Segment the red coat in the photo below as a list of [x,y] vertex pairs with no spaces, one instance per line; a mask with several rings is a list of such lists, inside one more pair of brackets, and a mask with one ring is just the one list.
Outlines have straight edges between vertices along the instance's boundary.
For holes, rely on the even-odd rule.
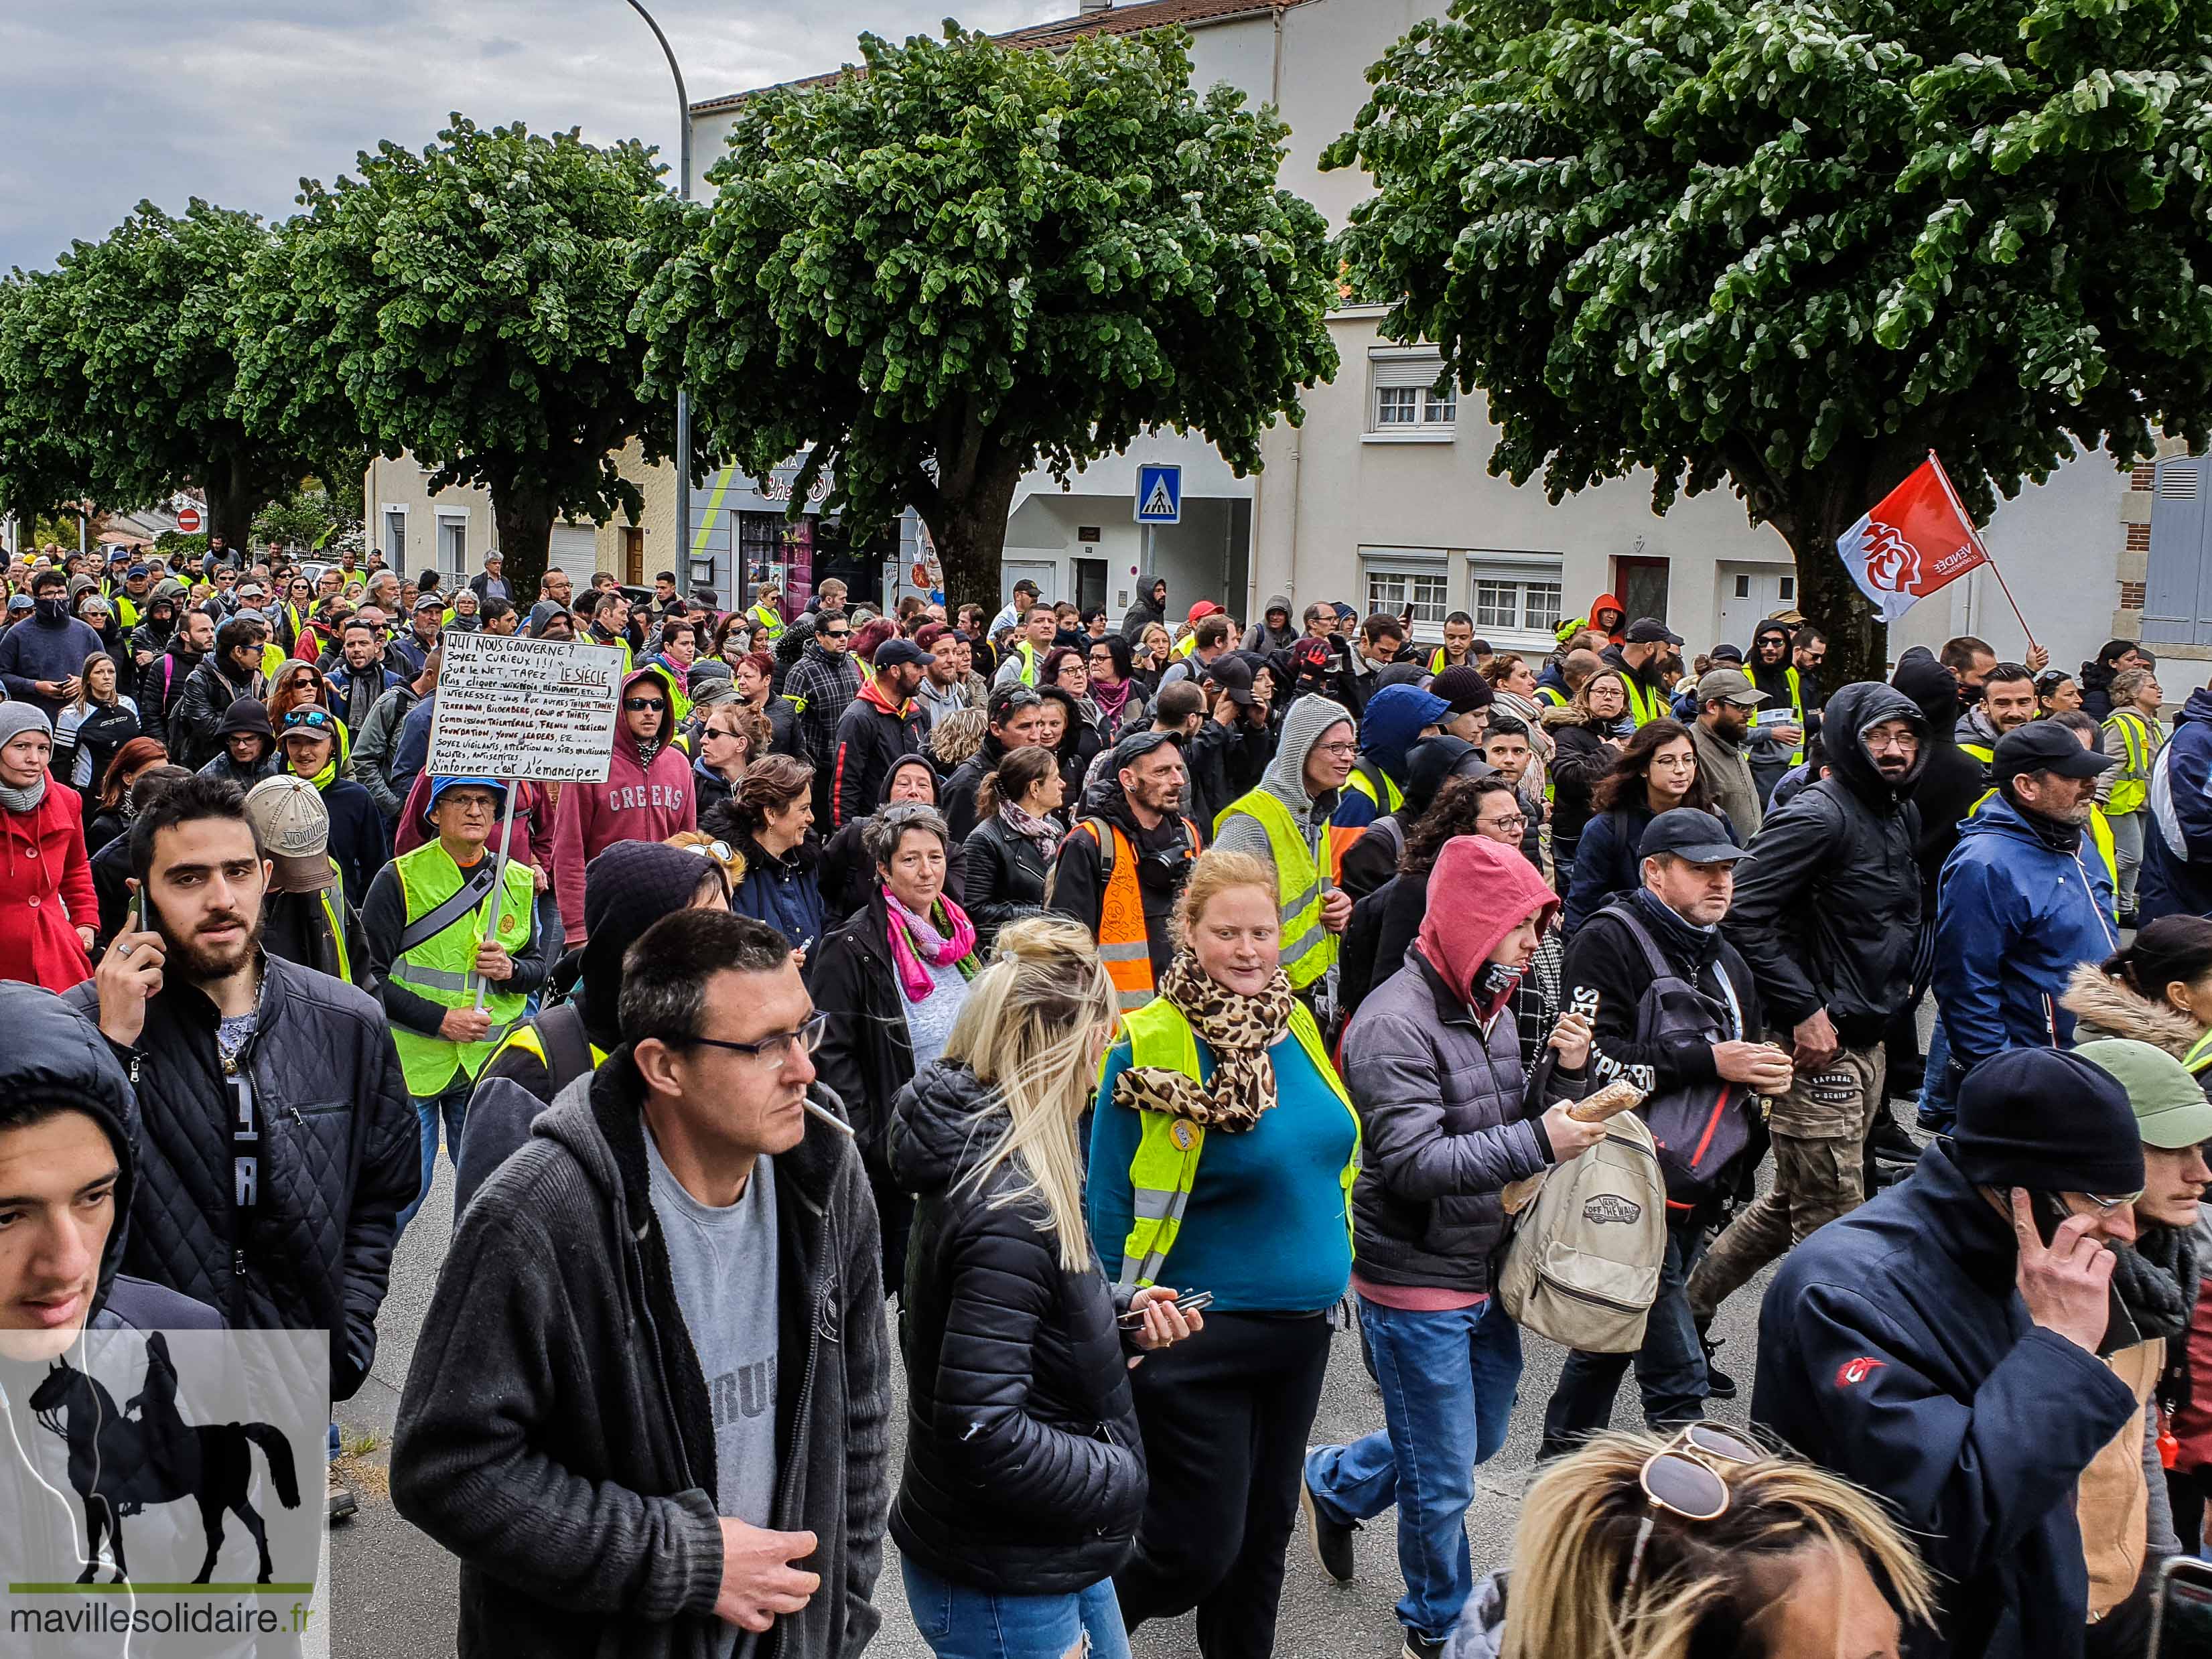
[[0,809],[0,978],[26,981],[60,992],[92,977],[93,966],[75,927],[97,926],[98,908],[84,841],[81,800],[74,790],[51,781],[39,805],[27,814]]

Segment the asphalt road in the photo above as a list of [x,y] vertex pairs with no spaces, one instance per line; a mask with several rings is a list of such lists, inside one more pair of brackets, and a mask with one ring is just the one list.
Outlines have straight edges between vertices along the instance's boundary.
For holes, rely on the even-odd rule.
[[[452,1170],[441,1158],[434,1192],[401,1242],[380,1323],[379,1363],[362,1394],[338,1411],[350,1444],[360,1432],[377,1435],[378,1446],[349,1476],[362,1500],[358,1516],[332,1529],[331,1629],[335,1659],[381,1659],[396,1653],[422,1658],[454,1652],[456,1560],[395,1514],[382,1490],[380,1461],[387,1447],[392,1414],[451,1231]],[[1289,1560],[1277,1648],[1283,1659],[1382,1659],[1400,1650],[1401,1632],[1391,1609],[1402,1588],[1397,1575],[1394,1517],[1387,1513],[1370,1522],[1358,1539],[1358,1577],[1341,1587],[1325,1578],[1314,1563],[1302,1522]],[[1477,1574],[1505,1561],[1521,1499],[1532,1477],[1542,1413],[1565,1352],[1534,1335],[1527,1337],[1521,1397],[1505,1448],[1481,1469],[1468,1527]],[[1312,1437],[1316,1443],[1346,1441],[1382,1425],[1380,1397],[1361,1367],[1355,1340],[1340,1334]],[[1715,1329],[1726,1340],[1720,1362],[1743,1386],[1741,1398],[1710,1407],[1717,1420],[1746,1423],[1758,1298],[1765,1274],[1724,1307]],[[886,1541],[886,1568],[877,1589],[884,1626],[869,1651],[892,1659],[930,1659],[906,1613],[894,1547]],[[1164,1659],[1195,1651],[1188,1620],[1146,1626],[1132,1643],[1138,1659]],[[1616,1426],[1641,1425],[1632,1377],[1616,1402]],[[893,1413],[894,1456],[900,1455],[905,1413],[902,1385]]]

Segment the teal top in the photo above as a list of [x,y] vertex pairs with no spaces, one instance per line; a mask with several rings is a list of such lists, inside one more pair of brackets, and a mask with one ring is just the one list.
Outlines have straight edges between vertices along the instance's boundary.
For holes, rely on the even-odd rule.
[[[1268,1052],[1275,1067],[1278,1102],[1249,1133],[1206,1134],[1190,1200],[1160,1282],[1182,1291],[1211,1291],[1215,1309],[1226,1312],[1315,1312],[1334,1306],[1347,1288],[1352,1260],[1341,1176],[1355,1150],[1355,1121],[1294,1036],[1286,1033]],[[1093,1117],[1086,1198],[1087,1221],[1109,1283],[1119,1275],[1133,1209],[1129,1167],[1140,1138],[1138,1114],[1113,1102],[1115,1080],[1131,1061],[1126,1036],[1109,1054]],[[1202,1082],[1213,1075],[1212,1052],[1197,1038]]]

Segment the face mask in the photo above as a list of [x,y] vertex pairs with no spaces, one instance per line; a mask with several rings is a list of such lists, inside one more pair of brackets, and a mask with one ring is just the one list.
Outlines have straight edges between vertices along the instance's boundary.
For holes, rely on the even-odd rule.
[[64,599],[40,598],[35,600],[36,613],[40,620],[48,623],[60,623],[67,619],[67,605]]

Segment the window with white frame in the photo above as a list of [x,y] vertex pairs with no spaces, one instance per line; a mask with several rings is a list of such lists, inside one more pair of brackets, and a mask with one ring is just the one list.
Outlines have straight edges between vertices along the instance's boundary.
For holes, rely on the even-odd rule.
[[383,510],[383,551],[387,566],[396,571],[404,566],[407,514],[404,507],[386,506]]
[[1363,552],[1368,614],[1401,615],[1410,605],[1416,630],[1439,638],[1443,620],[1450,609],[1449,592],[1449,578],[1446,555],[1425,550],[1368,550]]
[[1433,388],[1443,369],[1440,354],[1431,349],[1378,348],[1370,353],[1372,418],[1370,429],[1376,433],[1449,437],[1456,420],[1456,392],[1448,384],[1441,393]]
[[1476,553],[1468,555],[1470,606],[1478,633],[1495,643],[1502,642],[1549,641],[1563,615],[1560,561],[1557,556]]
[[438,567],[443,573],[456,576],[468,574],[468,520],[466,513],[441,509],[438,515]]

